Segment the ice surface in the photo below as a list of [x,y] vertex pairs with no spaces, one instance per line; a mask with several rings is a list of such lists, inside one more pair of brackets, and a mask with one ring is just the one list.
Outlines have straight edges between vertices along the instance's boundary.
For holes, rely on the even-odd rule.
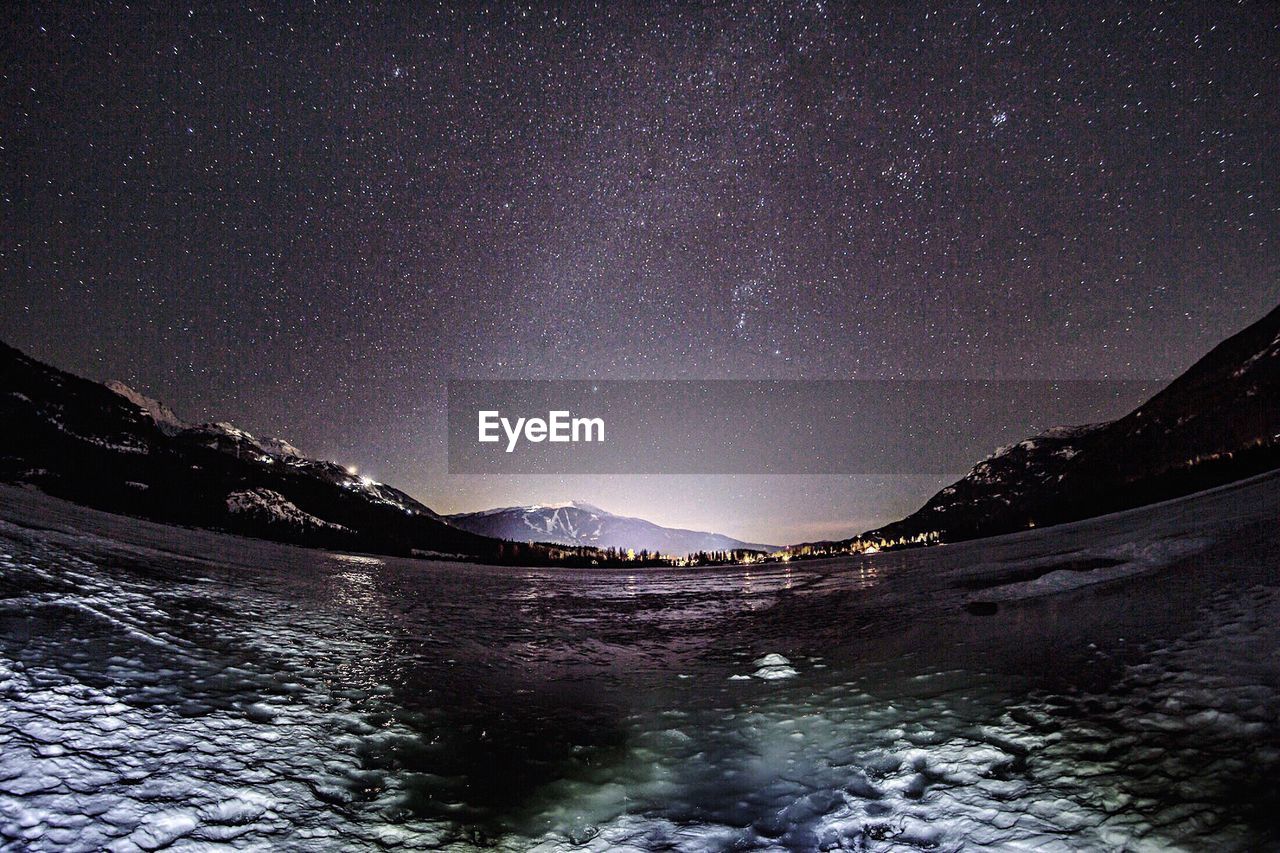
[[496,568],[311,551],[95,513],[25,490],[0,487],[0,820],[0,838],[10,850],[363,849],[637,850],[812,849],[1257,850],[1278,847],[1274,813],[1280,801],[1280,571],[1277,558],[1280,478],[1270,477],[1148,510],[978,543],[764,567],[623,572]]

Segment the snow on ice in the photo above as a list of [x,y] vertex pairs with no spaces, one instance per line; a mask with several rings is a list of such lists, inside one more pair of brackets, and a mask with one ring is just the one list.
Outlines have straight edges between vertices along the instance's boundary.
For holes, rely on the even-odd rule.
[[[653,850],[1263,849],[1276,846],[1274,807],[1280,800],[1280,574],[1276,565],[1280,475],[1151,508],[977,543],[767,567],[629,573],[500,568],[319,552],[99,514],[22,489],[0,486],[0,836],[9,848],[26,850],[311,849]],[[981,616],[965,608],[977,599],[997,606]]]

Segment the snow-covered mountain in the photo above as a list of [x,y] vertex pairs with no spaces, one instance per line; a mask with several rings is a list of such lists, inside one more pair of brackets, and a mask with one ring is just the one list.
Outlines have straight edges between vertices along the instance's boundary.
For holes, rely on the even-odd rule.
[[[105,386],[140,408],[155,424],[161,432],[183,443],[202,446],[246,460],[268,465],[282,464],[346,489],[360,492],[370,500],[390,506],[405,512],[440,519],[438,515],[421,503],[397,489],[361,476],[334,462],[309,458],[290,442],[278,437],[259,439],[247,431],[225,421],[193,425],[182,420],[165,404],[146,396],[116,379]],[[287,514],[276,514],[279,519],[293,517]]]
[[140,408],[156,425],[162,431],[168,434],[173,434],[191,428],[191,425],[180,419],[170,407],[163,403],[146,396],[119,380],[111,380],[104,383],[107,388]]
[[9,438],[0,449],[0,481],[31,483],[55,495],[109,511],[309,545],[396,554],[443,553],[522,565],[591,563],[599,554],[532,544],[537,542],[678,553],[770,548],[714,534],[664,528],[642,520],[615,516],[585,504],[497,510],[472,522],[464,515],[450,523],[408,494],[330,461],[311,458],[282,438],[261,439],[229,422],[193,424],[162,403],[116,380],[104,385],[61,371],[0,343],[0,421],[5,422]]
[[489,560],[529,559],[536,563],[545,555],[478,536],[448,525],[432,510],[398,489],[359,475],[334,462],[306,457],[298,448],[280,438],[262,440],[228,422],[194,425],[182,419],[169,407],[119,382],[101,384],[52,368],[0,342],[0,421],[6,425],[6,440],[0,448],[0,480],[33,484],[55,495],[115,512],[317,546],[409,554],[415,550],[470,555]]
[[258,439],[228,421],[195,425],[182,420],[167,404],[144,395],[118,379],[103,383],[109,389],[140,408],[156,425],[161,431],[169,435],[185,434],[190,440],[198,440],[202,437],[212,447],[248,445],[265,455],[280,458],[305,458],[305,454],[286,440],[276,437]]
[[703,551],[757,550],[770,551],[777,550],[777,546],[745,542],[720,534],[659,526],[643,519],[616,515],[585,502],[573,501],[562,503],[500,508],[446,516],[446,520],[459,527],[481,535],[521,542],[546,542],[567,545],[583,545],[624,550],[645,551],[677,556]]
[[997,451],[960,480],[933,496],[921,509],[906,518],[865,534],[866,538],[892,540],[936,533],[943,541],[954,541],[1084,518],[1180,496],[1280,466],[1280,311],[1279,307],[1249,327],[1223,342],[1144,404],[1116,421],[1079,427],[1059,427]]
[[[988,519],[1005,518],[1016,515],[1037,499],[1040,492],[1058,479],[1089,441],[1110,424],[1098,423],[1085,425],[1054,427],[1025,440],[999,448],[980,462],[963,478],[941,490],[908,519],[865,534],[868,539],[908,537],[924,532],[938,532],[948,539],[965,538],[969,530],[979,530]],[[1028,516],[1018,515],[1017,526],[1025,526]]]

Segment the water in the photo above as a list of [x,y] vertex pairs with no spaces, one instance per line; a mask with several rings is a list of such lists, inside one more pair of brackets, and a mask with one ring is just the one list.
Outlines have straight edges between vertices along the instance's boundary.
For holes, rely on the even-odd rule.
[[1280,755],[1280,544],[1274,523],[1280,504],[1280,478],[1264,478],[1189,501],[988,543],[751,569],[608,571],[521,570],[317,552],[110,517],[6,486],[0,496],[0,721],[0,835],[13,850],[181,849],[219,842],[252,849],[870,849],[1257,849],[1277,846]]

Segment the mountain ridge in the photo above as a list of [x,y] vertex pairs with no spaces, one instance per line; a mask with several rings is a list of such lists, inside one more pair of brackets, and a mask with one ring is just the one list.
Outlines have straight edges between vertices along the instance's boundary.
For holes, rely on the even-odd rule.
[[642,519],[614,515],[583,501],[495,509],[495,522],[504,511],[567,513],[605,521],[615,531],[628,526],[639,535],[626,537],[564,534],[573,524],[544,525],[540,535],[493,536],[454,524],[406,493],[332,461],[310,458],[284,438],[261,439],[230,422],[192,423],[180,417],[171,407],[116,379],[102,384],[49,366],[0,341],[0,414],[14,438],[0,448],[0,480],[32,484],[51,494],[100,509],[158,520],[317,547],[411,555],[415,553],[530,564],[596,564],[604,557],[595,550],[662,551],[667,554],[771,548],[715,534],[659,526]]
[[1176,497],[1280,467],[1280,359],[1280,305],[1259,320],[1221,342],[1137,408],[1114,421],[1077,427],[1057,427],[1001,449],[973,467],[969,474],[933,495],[920,509],[902,519],[868,531],[853,539],[898,543],[926,540],[956,541],[1006,533],[1033,526],[1073,521]]
[[277,438],[261,441],[230,423],[191,425],[166,406],[119,382],[103,384],[51,367],[0,341],[0,416],[10,432],[0,451],[0,480],[32,484],[51,494],[100,509],[162,521],[311,546],[404,555],[426,552],[499,562],[525,561],[540,565],[553,559],[550,549],[494,540],[449,525],[435,512],[399,489],[355,474],[337,463],[301,456],[293,445]]
[[662,526],[642,518],[613,514],[587,502],[576,501],[494,508],[445,516],[446,521],[476,533],[516,541],[541,542],[654,552],[679,556],[699,552],[748,550],[773,552],[777,546],[748,542],[717,533]]

